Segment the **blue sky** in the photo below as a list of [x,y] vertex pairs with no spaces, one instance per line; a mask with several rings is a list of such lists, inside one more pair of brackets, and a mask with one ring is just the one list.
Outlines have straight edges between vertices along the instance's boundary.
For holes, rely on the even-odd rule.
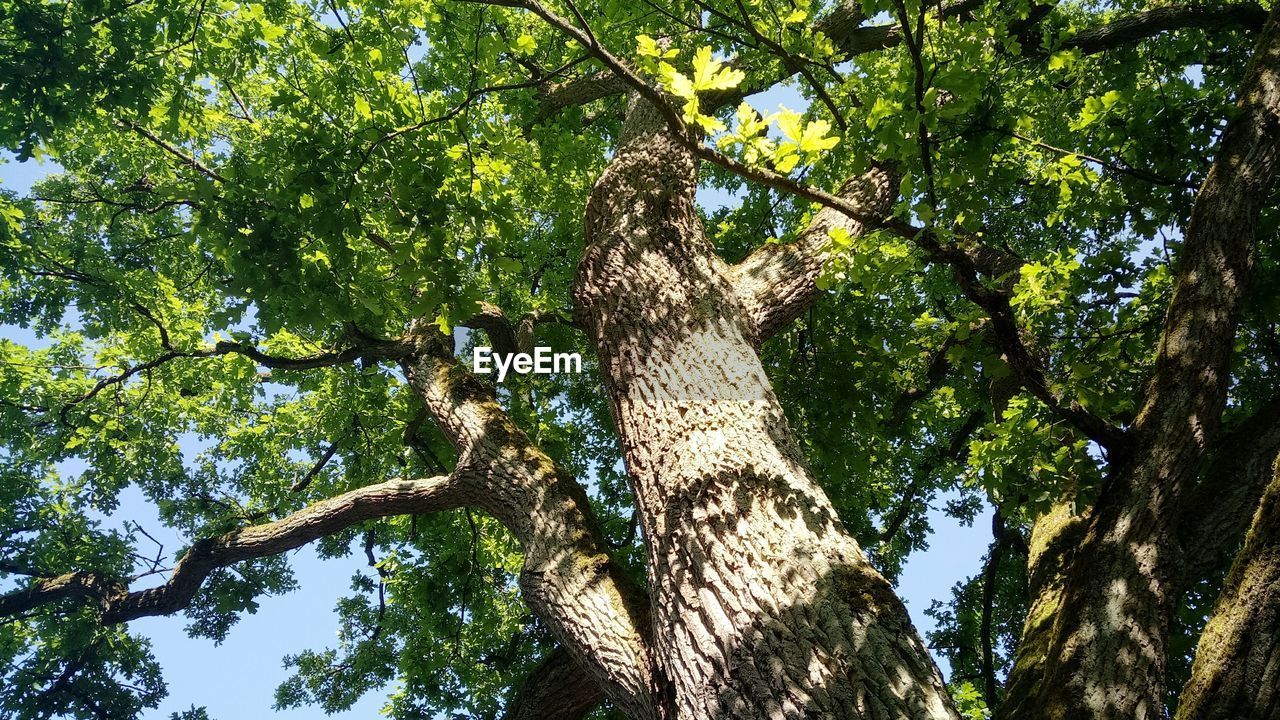
[[[216,720],[248,718],[298,719],[318,717],[322,711],[311,707],[276,713],[271,710],[274,688],[287,676],[281,661],[286,654],[327,647],[336,641],[337,618],[333,610],[337,598],[348,592],[351,575],[365,566],[357,555],[339,560],[320,560],[309,546],[289,554],[299,589],[284,596],[262,598],[257,614],[244,617],[221,645],[185,636],[185,617],[147,618],[130,623],[133,630],[151,639],[153,650],[164,671],[170,694],[158,709],[143,714],[144,720],[164,720],[173,712],[204,705]],[[968,527],[940,512],[948,497],[937,498],[929,515],[934,532],[929,550],[915,554],[906,564],[898,585],[916,626],[923,634],[934,626],[924,611],[934,599],[949,599],[951,586],[979,572],[981,559],[990,541],[990,510],[986,510]],[[118,524],[126,519],[138,522],[170,551],[188,543],[160,526],[154,511],[135,488],[125,492],[119,510],[107,522]],[[37,178],[59,169],[54,163],[0,163],[0,187],[23,194]],[[376,718],[387,691],[374,689],[349,711],[329,716],[336,718]],[[780,104],[802,108],[805,101],[789,89],[752,98],[758,107],[773,110]],[[10,339],[27,344],[40,342],[29,331],[0,325],[0,332]],[[730,201],[723,195],[704,198],[712,204]],[[184,451],[194,454],[199,448],[184,446]]]

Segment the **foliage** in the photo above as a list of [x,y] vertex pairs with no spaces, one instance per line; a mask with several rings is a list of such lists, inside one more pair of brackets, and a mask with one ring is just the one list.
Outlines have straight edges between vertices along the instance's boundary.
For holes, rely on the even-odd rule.
[[[393,477],[438,474],[455,460],[393,363],[363,360],[307,370],[269,369],[243,353],[207,354],[221,340],[280,357],[304,357],[401,334],[411,319],[425,316],[470,345],[479,339],[460,328],[485,300],[518,318],[530,312],[569,319],[585,199],[616,143],[625,102],[618,94],[549,110],[547,87],[605,70],[577,45],[527,11],[449,0],[1,1],[0,144],[22,157],[52,157],[61,168],[26,193],[0,191],[0,320],[14,337],[0,342],[0,590],[81,568],[124,579],[149,571],[144,529],[121,521],[121,494],[132,487],[154,505],[162,522],[192,541],[280,517],[318,500]],[[1171,287],[1171,259],[1251,46],[1247,32],[1183,30],[1088,55],[1064,41],[1147,2],[1054,4],[1039,25],[1018,29],[1036,2],[984,3],[944,22],[930,11],[923,89],[905,44],[848,57],[832,37],[811,27],[834,8],[819,0],[642,4],[602,0],[582,4],[595,37],[665,91],[707,145],[745,164],[830,190],[878,160],[903,169],[897,215],[948,237],[971,233],[1021,259],[1006,275],[1027,343],[1043,356],[1055,389],[1121,425],[1132,418]],[[985,314],[960,292],[951,273],[899,236],[832,232],[822,302],[760,351],[810,462],[849,528],[889,577],[928,543],[930,506],[971,521],[983,506],[998,506],[1018,533],[1064,494],[1095,492],[1106,464],[1095,446],[1029,395],[1008,393],[1010,369]],[[395,683],[386,712],[404,720],[458,711],[493,718],[552,640],[518,597],[519,548],[497,521],[476,511],[370,521],[320,541],[326,557],[367,552],[371,568],[354,577],[335,646],[292,655],[276,704],[342,710],[368,690]],[[0,715],[132,718],[166,693],[145,639],[69,606],[0,625]],[[585,354],[588,373],[509,379],[500,397],[529,436],[588,487],[607,536],[640,579],[644,563],[610,414],[585,336],[562,323],[539,325],[539,343]],[[703,217],[716,248],[731,262],[766,242],[793,242],[817,207],[706,163]],[[190,633],[222,640],[262,596],[295,589],[286,557],[221,570],[186,611]],[[1242,332],[1232,408],[1250,408],[1266,395],[1280,295],[1274,246],[1265,248]],[[956,677],[975,672],[981,577],[930,610]],[[998,568],[996,644],[1002,671],[1025,608],[1025,559],[1008,552]],[[794,76],[784,91],[799,110],[762,111],[759,96],[719,105],[717,98]],[[972,682],[952,685],[969,718],[986,711]],[[864,0],[861,13],[875,26],[899,9],[885,0]],[[932,163],[922,162],[920,136],[930,137]]]

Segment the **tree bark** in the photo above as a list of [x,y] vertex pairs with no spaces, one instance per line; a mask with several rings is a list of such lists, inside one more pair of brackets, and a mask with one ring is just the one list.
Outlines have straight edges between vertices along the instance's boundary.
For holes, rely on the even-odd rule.
[[808,471],[753,346],[753,318],[705,236],[695,208],[696,161],[685,144],[670,136],[655,108],[633,98],[618,151],[588,200],[585,250],[574,287],[577,318],[596,342],[648,548],[654,651],[663,712],[670,718],[955,718],[940,675],[889,584],[868,563]]
[[1023,640],[1001,717],[1154,719],[1164,717],[1164,679],[1170,618],[1178,596],[1180,558],[1177,521],[1183,492],[1192,486],[1219,425],[1228,386],[1230,361],[1239,313],[1253,265],[1255,226],[1275,173],[1280,144],[1280,30],[1273,9],[1243,82],[1236,116],[1227,124],[1215,163],[1198,194],[1179,259],[1174,293],[1165,321],[1155,369],[1122,455],[1115,458],[1103,490],[1087,518],[1087,531],[1078,547],[1072,548],[1063,584],[1044,589],[1050,596],[1034,600],[1032,612],[1053,613],[1045,635]]
[[1192,676],[1183,691],[1176,716],[1177,720],[1277,720],[1280,716],[1280,467],[1279,463],[1249,531],[1245,544],[1238,556],[1211,618],[1200,639]]
[[148,616],[171,614],[188,606],[212,571],[237,563],[286,552],[366,520],[399,515],[440,511],[465,506],[472,492],[464,478],[453,475],[417,480],[398,479],[359,488],[316,503],[279,520],[238,529],[213,538],[198,539],[177,563],[168,581],[156,587],[131,591],[120,581],[94,571],[77,571],[50,578],[40,578],[23,588],[0,596],[0,618],[21,614],[46,604],[69,600],[96,602],[104,625],[121,623]]
[[[796,319],[815,301],[820,292],[817,281],[830,255],[830,233],[837,228],[845,230],[850,237],[858,237],[869,230],[866,225],[833,208],[823,208],[817,212],[808,226],[793,243],[766,243],[729,270],[730,281],[744,304],[751,338],[757,346]],[[840,190],[839,196],[863,209],[864,215],[871,217],[888,216],[898,195],[900,175],[889,168],[875,167],[849,180]]]
[[634,719],[657,718],[646,636],[650,624],[643,592],[610,557],[583,488],[563,471],[515,425],[498,404],[493,392],[454,360],[451,343],[429,324],[419,324],[410,330],[419,350],[403,363],[407,378],[458,453],[458,467],[480,476],[474,502],[505,525],[520,543],[525,558],[519,582],[523,598],[612,702]]
[[1183,500],[1179,524],[1183,554],[1181,589],[1185,590],[1197,582],[1220,576],[1245,537],[1255,509],[1273,477],[1272,465],[1280,451],[1280,396],[1272,398],[1251,415],[1219,438],[1210,461],[1199,483]]
[[581,720],[605,698],[598,683],[573,658],[572,654],[563,647],[557,647],[532,671],[502,716],[502,720]]

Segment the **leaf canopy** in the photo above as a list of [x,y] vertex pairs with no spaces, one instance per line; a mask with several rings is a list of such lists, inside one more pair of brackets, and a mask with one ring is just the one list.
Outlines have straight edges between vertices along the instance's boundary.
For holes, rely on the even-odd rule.
[[[585,200],[617,142],[625,98],[617,93],[565,103],[552,91],[608,72],[580,46],[527,11],[452,0],[78,1],[0,0],[0,143],[21,158],[52,157],[60,169],[25,192],[0,192],[0,320],[16,337],[0,344],[0,584],[87,568],[124,580],[147,571],[144,529],[118,517],[121,493],[135,487],[189,541],[285,515],[317,500],[393,477],[439,474],[455,461],[393,363],[366,358],[306,369],[270,368],[246,352],[215,352],[227,342],[279,358],[306,358],[397,335],[420,316],[453,333],[488,301],[515,318],[530,312],[568,320]],[[1148,3],[979,3],[946,18],[928,5],[924,92],[906,46],[860,48],[849,28],[812,29],[833,13],[852,12],[864,29],[882,26],[898,7],[882,0],[853,5],[762,0],[650,3],[599,0],[581,5],[594,37],[681,101],[684,117],[728,155],[829,190],[876,161],[903,169],[897,216],[945,234],[976,234],[1021,260],[1005,274],[1028,343],[1044,356],[1054,389],[1120,425],[1133,416],[1171,288],[1171,262],[1252,45],[1248,27],[1181,28],[1096,51],[1072,40]],[[1016,533],[1052,505],[1096,492],[1104,463],[1098,448],[1029,395],[1008,391],[1010,370],[984,313],[964,297],[951,274],[903,239],[880,231],[856,238],[834,233],[821,303],[761,351],[812,465],[851,530],[890,577],[928,543],[930,503],[964,519],[995,503]],[[322,540],[326,556],[368,552],[371,568],[355,577],[336,644],[290,657],[278,704],[345,709],[369,689],[390,685],[389,716],[422,719],[456,711],[492,718],[552,640],[518,596],[519,548],[499,523],[477,511],[371,521]],[[122,626],[101,628],[90,607],[0,624],[0,710],[7,716],[134,716],[166,692],[146,641]],[[516,377],[501,398],[534,440],[589,488],[606,533],[642,579],[643,558],[606,398],[589,361],[587,374]],[[707,232],[729,262],[768,242],[792,242],[817,208],[708,163],[703,172]],[[1274,243],[1266,243],[1239,340],[1230,413],[1244,413],[1268,396],[1280,296]],[[276,556],[216,573],[187,611],[191,634],[222,639],[262,595],[294,589],[287,559]],[[973,672],[978,594],[971,582],[934,608],[955,675]],[[1025,604],[1025,562],[1006,557],[998,599],[1001,662],[1006,664]],[[557,323],[539,325],[539,343],[592,356],[583,334]],[[795,111],[768,112],[754,91],[780,82]],[[932,166],[921,163],[920,133],[932,138]],[[71,666],[69,688],[44,693]],[[484,339],[458,330],[464,347]]]

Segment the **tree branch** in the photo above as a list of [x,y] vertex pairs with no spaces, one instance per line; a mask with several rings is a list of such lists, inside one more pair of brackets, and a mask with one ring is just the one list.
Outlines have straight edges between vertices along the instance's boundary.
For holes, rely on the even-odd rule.
[[77,571],[55,577],[38,579],[26,587],[0,597],[0,616],[10,616],[65,599],[92,600],[100,606],[102,624],[116,624],[147,616],[172,614],[189,604],[207,577],[217,569],[250,559],[280,554],[368,519],[438,511],[462,506],[473,498],[465,478],[456,474],[416,480],[397,479],[360,488],[317,503],[277,521],[236,530],[220,536],[196,541],[176,566],[169,580],[159,587],[130,592],[123,584],[99,572]]
[[1001,509],[997,507],[992,516],[992,532],[993,538],[982,574],[982,600],[980,626],[980,637],[981,649],[980,664],[983,683],[983,692],[985,704],[994,712],[999,700],[994,655],[993,616],[999,573],[999,567],[1008,544],[1007,536],[1008,532]]
[[338,450],[340,441],[335,439],[322,454],[321,456],[304,475],[290,486],[290,491],[296,493],[306,489],[314,479],[332,459]]
[[223,176],[199,162],[198,160],[140,126],[127,120],[117,120],[120,126],[131,130],[167,152],[181,161],[181,163],[220,183],[226,184],[228,180]]
[[[1280,162],[1280,29],[1274,9],[1241,87],[1237,108],[1222,137],[1215,161],[1197,195],[1182,248],[1177,259],[1175,286],[1165,320],[1155,365],[1133,431],[1153,441],[1146,446],[1152,458],[1164,453],[1173,458],[1204,455],[1220,422],[1229,383],[1229,369],[1239,317],[1255,261],[1256,227]],[[1175,497],[1192,476],[1193,464],[1172,477],[1162,478]]]
[[1181,694],[1176,720],[1215,720],[1219,718],[1274,718],[1280,703],[1280,603],[1280,465],[1277,465],[1247,534],[1246,542],[1238,554],[1210,619],[1199,641],[1191,676]]
[[990,288],[982,279],[983,271],[994,277],[1007,276],[1016,268],[1008,266],[1012,259],[972,238],[964,240],[975,246],[971,250],[957,245],[943,245],[926,230],[913,238],[931,260],[948,264],[952,267],[956,281],[965,297],[985,311],[990,319],[992,338],[1023,387],[1052,411],[1078,429],[1093,441],[1113,452],[1122,451],[1126,444],[1125,431],[1084,407],[1076,399],[1066,397],[1064,393],[1049,382],[1040,360],[1035,357],[1022,338],[1022,333],[1011,305],[1009,287]]
[[1205,30],[1235,27],[1252,31],[1261,30],[1267,18],[1267,11],[1255,2],[1235,4],[1209,5],[1192,4],[1158,7],[1119,17],[1104,25],[1083,30],[1063,40],[1061,45],[1063,49],[1078,49],[1086,55],[1099,53],[1122,46],[1136,43],[1159,34],[1181,29],[1194,28]]
[[499,306],[484,301],[477,313],[461,324],[469,328],[483,330],[487,335],[495,353],[501,355],[507,355],[514,354],[520,351],[520,345],[517,339],[516,328]]
[[1023,344],[1007,292],[990,291],[981,281],[978,271],[985,259],[986,249],[973,238],[966,239],[976,250],[940,243],[932,233],[890,216],[870,214],[856,202],[795,181],[789,177],[768,169],[747,165],[707,146],[689,132],[680,115],[663,94],[589,35],[535,0],[463,0],[469,2],[527,9],[580,44],[654,107],[667,126],[669,132],[699,158],[716,164],[742,177],[838,211],[863,226],[863,230],[883,228],[916,242],[932,259],[950,264],[956,272],[956,278],[967,297],[991,314],[994,330],[1009,363],[1022,380],[1025,387],[1057,414],[1070,422],[1100,445],[1117,451],[1122,445],[1124,433],[1074,400],[1066,398],[1050,385],[1040,365]]
[[[1195,202],[1175,271],[1175,280],[1153,373],[1133,427],[1129,454],[1110,467],[1104,487],[1088,516],[1084,538],[1061,559],[1068,567],[1059,597],[1054,598],[1055,619],[1030,645],[1025,631],[1001,716],[1061,714],[1099,687],[1125,687],[1124,694],[1107,693],[1104,713],[1121,718],[1160,714],[1164,704],[1163,676],[1170,618],[1180,594],[1181,567],[1177,526],[1183,494],[1198,475],[1207,450],[1215,438],[1224,408],[1237,324],[1254,263],[1256,226],[1280,161],[1280,9],[1273,8],[1240,87],[1239,99],[1219,143],[1217,156]],[[1079,668],[1105,668],[1105,678]],[[1116,664],[1115,657],[1132,659]]]
[[915,402],[926,396],[939,386],[946,377],[951,367],[951,361],[947,354],[959,341],[954,333],[947,337],[941,345],[931,354],[925,373],[924,383],[914,385],[901,393],[894,403],[883,425],[893,431],[899,430],[907,418],[910,409]]
[[647,596],[608,554],[607,546],[583,487],[537,447],[500,407],[493,390],[459,365],[453,354],[452,340],[427,321],[414,322],[409,335],[415,351],[401,361],[407,378],[458,455],[460,464],[477,468],[483,477],[477,504],[504,524],[520,542],[525,559],[519,581],[524,599],[616,706],[635,718],[656,719],[648,645],[649,611]]
[[915,505],[915,500],[923,485],[933,478],[940,467],[949,462],[963,463],[969,452],[969,441],[975,431],[980,427],[986,416],[985,410],[972,410],[964,422],[951,436],[945,446],[936,446],[930,456],[918,461],[912,473],[912,479],[906,490],[898,507],[880,534],[879,539],[882,544],[891,542],[909,517]]
[[[337,352],[326,353],[300,358],[291,358],[266,354],[253,346],[241,343],[221,341],[211,348],[206,347],[188,351],[170,350],[151,360],[124,368],[120,373],[100,380],[87,391],[65,403],[59,411],[64,423],[70,408],[90,400],[109,387],[123,383],[135,375],[161,366],[177,358],[206,358],[232,354],[243,355],[268,368],[286,370],[305,370],[332,366],[362,360],[399,360],[409,353],[409,348],[402,340],[374,341]],[[161,333],[162,342],[168,344],[168,334],[162,328]]]
[[1178,525],[1183,555],[1181,572],[1184,588],[1213,574],[1216,569],[1224,567],[1245,534],[1252,516],[1265,489],[1273,476],[1273,464],[1280,450],[1280,396],[1275,396],[1249,417],[1219,437],[1214,446],[1213,456],[1199,482],[1181,501],[1182,508]]
[[273,369],[288,370],[307,370],[349,363],[359,360],[369,361],[400,360],[409,354],[411,348],[406,341],[398,340],[375,340],[362,342],[340,351],[323,353],[299,358],[292,358],[267,354],[252,345],[234,342],[222,341],[218,342],[211,351],[199,351],[209,356],[232,354],[240,354],[253,360],[260,365]]
[[[796,318],[821,294],[816,282],[831,252],[831,232],[842,227],[851,238],[856,238],[871,230],[868,226],[838,210],[823,207],[794,242],[783,244],[772,243],[763,245],[731,269],[731,279],[738,294],[743,300],[755,328],[754,339],[758,346]],[[861,214],[870,217],[887,217],[898,194],[898,173],[886,169],[874,168],[847,181],[838,196],[859,207]]]
[[[1267,14],[1256,2],[1222,5],[1186,5],[1162,7],[1122,16],[1104,25],[1084,30],[1063,40],[1060,47],[1064,49],[1079,48],[1084,55],[1094,54],[1138,42],[1165,32],[1189,28],[1215,29],[1237,27],[1247,30],[1259,30]],[[869,26],[861,26],[865,18],[858,3],[845,2],[839,4],[814,24],[813,31],[823,33],[841,52],[841,62],[857,56],[898,46],[904,40],[901,28],[897,23]],[[597,73],[567,80],[555,85],[543,96],[538,119],[544,120],[563,110],[626,92],[630,86],[623,80],[609,73]],[[785,64],[777,75],[752,82],[742,88],[708,95],[705,108],[718,108],[738,103],[743,97],[766,90],[788,79],[796,72]],[[942,20],[965,16],[981,4],[980,0],[959,0],[941,7],[937,17]]]
[[604,694],[591,676],[573,658],[572,654],[559,645],[532,671],[503,713],[502,720],[580,720],[604,700]]

